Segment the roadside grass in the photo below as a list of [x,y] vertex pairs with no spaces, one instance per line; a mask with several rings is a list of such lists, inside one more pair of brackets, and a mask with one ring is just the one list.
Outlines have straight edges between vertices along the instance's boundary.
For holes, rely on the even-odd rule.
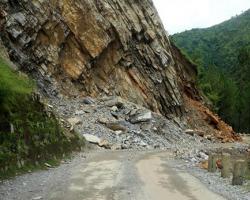
[[25,76],[18,73],[13,70],[0,57],[0,179],[7,178],[22,173],[44,168],[44,163],[51,162],[52,165],[59,163],[63,156],[69,154],[73,151],[80,150],[83,145],[84,147],[84,141],[75,133],[70,133],[61,127],[55,115],[51,112],[47,112],[45,106],[40,101],[36,99],[33,92],[36,88],[34,82]]
[[8,104],[16,104],[19,99],[20,96],[25,95],[31,94],[35,86],[34,82],[24,76],[19,74],[10,68],[1,57],[0,60],[0,105],[3,106],[8,106]]
[[[3,180],[15,177],[23,174],[30,173],[42,170],[49,170],[47,169],[58,167],[61,163],[62,160],[67,160],[72,158],[72,154],[70,153],[66,153],[68,154],[62,155],[59,157],[55,157],[51,159],[48,159],[43,161],[39,161],[27,163],[21,167],[19,167],[16,165],[11,166],[5,173],[0,172],[0,180]],[[51,166],[50,167],[46,166],[47,164]]]

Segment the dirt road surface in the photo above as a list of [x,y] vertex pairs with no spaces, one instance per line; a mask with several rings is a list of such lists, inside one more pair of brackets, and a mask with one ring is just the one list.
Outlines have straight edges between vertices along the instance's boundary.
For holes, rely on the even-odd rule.
[[41,199],[56,200],[168,200],[200,200],[222,200],[224,198],[210,191],[196,178],[184,171],[178,170],[168,163],[173,162],[171,154],[166,152],[99,152],[91,153],[86,156],[78,156],[69,163],[64,164],[57,168],[25,175],[4,182],[0,184],[0,199],[5,200],[37,200]]

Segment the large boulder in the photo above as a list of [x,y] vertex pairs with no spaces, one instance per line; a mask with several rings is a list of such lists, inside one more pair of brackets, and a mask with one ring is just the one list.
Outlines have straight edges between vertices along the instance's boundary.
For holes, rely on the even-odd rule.
[[101,142],[101,139],[98,137],[94,135],[88,134],[83,134],[83,135],[87,142],[88,140],[89,143],[98,144]]
[[136,110],[135,113],[131,114],[129,118],[129,121],[134,124],[137,123],[145,122],[149,122],[152,118],[152,112],[148,110],[144,110],[138,109],[140,110]]
[[77,117],[72,117],[74,118],[69,118],[67,121],[69,122],[71,127],[70,128],[71,131],[74,130],[75,126],[83,122],[82,121],[81,119]]

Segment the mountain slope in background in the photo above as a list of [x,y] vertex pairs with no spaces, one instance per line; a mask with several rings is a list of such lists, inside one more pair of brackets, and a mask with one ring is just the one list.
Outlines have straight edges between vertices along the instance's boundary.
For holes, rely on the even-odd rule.
[[250,55],[250,9],[244,13],[240,15],[213,27],[204,29],[195,29],[178,34],[172,35],[172,41],[193,61],[199,66],[199,83],[200,87],[213,104],[216,110],[222,118],[233,126],[237,131],[244,132],[250,132],[250,117],[249,113],[250,109],[249,103],[250,89],[250,82],[249,78],[250,74],[250,65],[249,61]]
[[250,9],[242,14],[220,24],[210,28],[202,29],[195,29],[178,34],[173,35],[172,38],[176,45],[189,55],[193,61],[202,66],[207,67],[211,65],[214,65],[227,70],[232,68],[237,65],[237,59],[239,50],[243,47],[250,45]]

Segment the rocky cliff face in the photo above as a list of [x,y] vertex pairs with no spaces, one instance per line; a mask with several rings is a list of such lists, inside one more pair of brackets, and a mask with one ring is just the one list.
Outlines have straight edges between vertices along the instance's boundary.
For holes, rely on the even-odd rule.
[[21,69],[31,74],[37,79],[40,86],[44,91],[50,94],[55,94],[59,93],[71,96],[82,96],[86,95],[97,96],[101,94],[118,95],[133,102],[143,105],[157,112],[180,115],[183,109],[183,97],[184,85],[193,85],[197,70],[192,65],[186,66],[175,58],[175,53],[151,0],[127,0],[123,1],[113,0],[34,0],[30,1],[24,0],[1,0],[0,8],[1,26],[1,37],[8,50],[11,59],[17,63]]

